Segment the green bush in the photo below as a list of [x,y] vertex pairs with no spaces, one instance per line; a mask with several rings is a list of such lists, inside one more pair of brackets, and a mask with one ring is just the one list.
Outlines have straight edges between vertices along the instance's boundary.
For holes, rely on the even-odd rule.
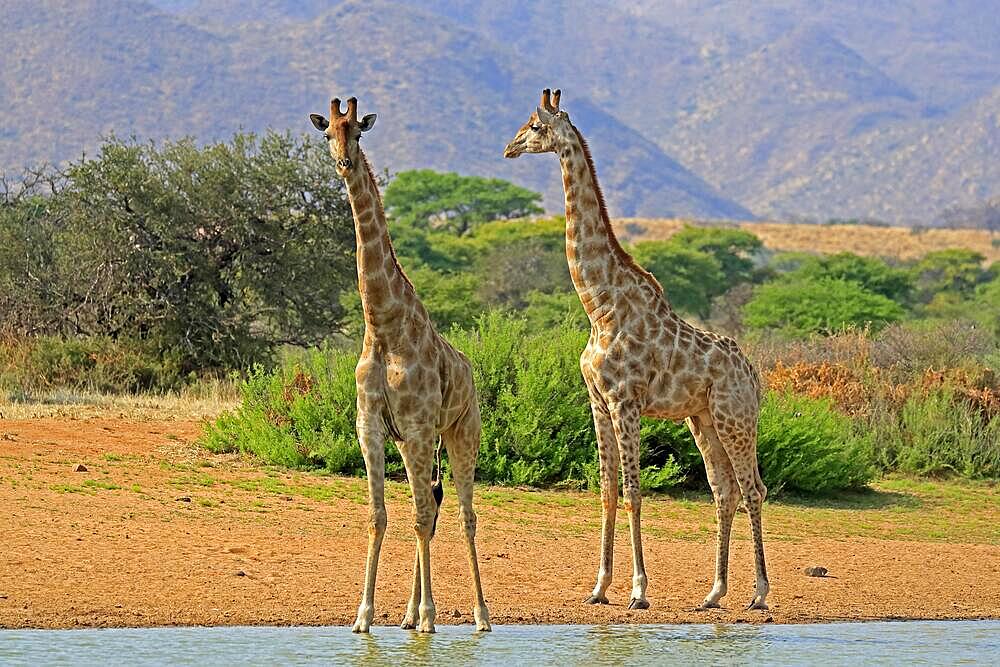
[[596,445],[586,388],[579,371],[579,356],[586,343],[587,332],[565,326],[529,334],[525,321],[494,312],[481,317],[477,331],[453,333],[452,340],[469,358],[473,366],[483,417],[483,434],[478,473],[481,479],[506,484],[544,486],[560,482],[583,483],[586,479],[586,465],[596,462]]
[[874,331],[902,318],[905,314],[902,307],[882,295],[868,291],[856,283],[826,278],[814,279],[780,280],[760,286],[749,303],[745,307],[745,324],[751,328],[776,330],[793,337],[805,337],[814,333],[829,334],[850,326],[870,326]]
[[788,276],[788,279],[802,279],[809,280],[826,279],[841,280],[856,283],[869,291],[883,296],[900,304],[908,303],[914,287],[913,276],[908,270],[890,266],[882,259],[858,256],[847,252],[823,256],[810,256],[802,261],[796,270]]
[[758,454],[761,473],[771,495],[786,490],[804,494],[828,494],[837,490],[861,488],[871,481],[873,473],[870,457],[872,439],[870,435],[859,434],[851,419],[835,411],[829,401],[771,392],[767,394],[762,406],[758,440]]
[[0,343],[0,387],[21,394],[65,388],[110,393],[130,393],[176,389],[187,382],[179,358],[163,355],[149,346],[134,341],[95,337],[63,339],[57,337],[43,336],[34,338],[8,340]]
[[873,418],[875,460],[882,469],[916,475],[958,475],[970,478],[1000,479],[1000,415],[984,415],[982,411],[957,398],[949,388],[943,388],[926,395],[912,395],[898,412],[882,407]]
[[[292,467],[324,468],[330,472],[351,475],[364,474],[364,463],[355,433],[356,397],[354,378],[357,352],[326,347],[307,352],[294,362],[270,373],[259,365],[254,367],[240,386],[241,404],[237,409],[222,414],[215,422],[206,425],[203,441],[210,450],[218,452],[238,451],[252,453],[271,463]],[[396,448],[387,448],[387,470],[398,473],[403,469]]]
[[639,243],[634,247],[633,255],[638,263],[653,274],[663,287],[665,294],[673,307],[682,312],[695,315],[704,318],[708,316],[712,298],[718,295],[726,285],[721,263],[709,253],[678,245],[671,241],[648,241]]
[[[473,331],[453,330],[449,338],[472,362],[484,427],[476,477],[485,482],[539,487],[557,485],[598,486],[598,462],[592,417],[586,388],[579,371],[579,357],[588,335],[577,326],[562,324],[546,330],[530,330],[525,321],[499,312],[484,314]],[[342,474],[363,474],[363,463],[354,432],[355,407],[354,368],[357,352],[328,349],[314,350],[271,374],[258,367],[241,386],[242,404],[206,428],[205,442],[215,451],[249,451],[272,463],[302,467],[318,467]],[[826,402],[800,398],[770,396],[765,402],[760,425],[760,459],[765,482],[775,494],[785,489],[803,493],[823,493],[863,485],[870,477],[864,439],[851,434],[850,421],[834,412]],[[647,491],[663,491],[680,485],[705,487],[703,462],[684,423],[643,419],[641,426],[641,486]],[[403,474],[398,453],[392,445],[387,450],[387,469],[396,475]]]

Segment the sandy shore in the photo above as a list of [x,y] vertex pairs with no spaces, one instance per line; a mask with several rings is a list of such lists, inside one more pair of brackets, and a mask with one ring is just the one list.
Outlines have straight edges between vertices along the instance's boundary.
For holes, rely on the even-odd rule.
[[[0,627],[73,627],[258,624],[348,624],[353,620],[362,584],[366,542],[364,481],[273,469],[239,456],[209,454],[193,444],[200,432],[198,421],[92,417],[0,420]],[[644,530],[651,610],[626,611],[631,562],[625,514],[620,512],[615,574],[608,607],[583,605],[596,573],[600,503],[594,493],[540,492],[478,487],[479,543],[484,584],[494,623],[820,622],[833,620],[1000,618],[1000,490],[994,487],[896,481],[881,484],[877,492],[824,503],[768,502],[765,512],[766,547],[772,587],[770,611],[743,611],[754,584],[745,514],[738,515],[726,608],[706,613],[693,610],[710,587],[714,553],[714,511],[707,496],[650,498],[644,503]],[[396,624],[401,619],[409,590],[414,546],[407,486],[396,482],[388,486],[389,530],[382,554],[375,623]],[[453,494],[448,488],[432,554],[438,623],[471,623],[471,596]],[[829,568],[831,577],[806,577],[803,568],[814,563]]]

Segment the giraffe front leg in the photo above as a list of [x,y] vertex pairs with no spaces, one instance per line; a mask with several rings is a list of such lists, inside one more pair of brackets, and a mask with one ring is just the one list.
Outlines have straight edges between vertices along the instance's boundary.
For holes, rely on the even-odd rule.
[[378,425],[370,425],[359,420],[358,430],[360,443],[365,461],[369,490],[369,518],[368,527],[369,537],[364,590],[356,621],[352,629],[355,633],[368,633],[374,616],[374,597],[379,555],[387,524],[387,517],[384,501],[384,441],[382,433]]
[[415,629],[419,620],[419,607],[421,592],[420,559],[420,552],[418,547],[415,554],[413,582],[411,593],[406,612],[403,620],[400,626],[403,629]]
[[628,403],[615,405],[611,410],[611,418],[620,454],[623,482],[624,507],[629,514],[629,521],[633,560],[633,584],[628,609],[647,609],[650,605],[646,597],[646,592],[648,581],[645,571],[641,536],[641,506],[639,444],[640,411],[636,405]]
[[435,632],[436,610],[433,599],[431,581],[430,543],[433,535],[434,523],[437,513],[437,504],[432,491],[433,446],[432,441],[430,437],[415,442],[398,443],[411,488],[414,506],[414,529],[416,533],[420,581],[420,601],[418,609],[417,631],[431,633]]
[[602,399],[591,392],[591,404],[598,446],[602,508],[602,532],[600,562],[596,584],[591,596],[584,601],[588,604],[609,604],[606,594],[612,580],[614,556],[614,535],[618,498],[618,478],[619,458],[617,442],[610,416]]

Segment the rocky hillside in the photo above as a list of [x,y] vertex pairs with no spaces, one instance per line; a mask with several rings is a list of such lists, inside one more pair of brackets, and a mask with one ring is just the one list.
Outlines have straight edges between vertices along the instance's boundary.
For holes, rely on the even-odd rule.
[[0,169],[11,172],[38,160],[61,161],[93,149],[108,131],[147,139],[191,135],[204,139],[225,138],[239,129],[309,131],[306,113],[324,110],[329,96],[356,94],[381,120],[368,142],[375,164],[396,171],[418,166],[503,177],[543,192],[548,209],[561,209],[561,182],[552,156],[501,159],[502,147],[532,109],[542,86],[563,87],[565,107],[590,141],[613,214],[627,216],[876,218],[899,224],[932,223],[950,206],[973,207],[1000,195],[997,161],[1000,85],[1000,12],[974,0],[875,0],[865,3],[827,3],[816,0],[712,0],[639,0],[627,6],[605,0],[499,0],[487,3],[470,0],[250,0],[240,3],[217,0],[17,0],[0,4],[4,38],[0,52]]

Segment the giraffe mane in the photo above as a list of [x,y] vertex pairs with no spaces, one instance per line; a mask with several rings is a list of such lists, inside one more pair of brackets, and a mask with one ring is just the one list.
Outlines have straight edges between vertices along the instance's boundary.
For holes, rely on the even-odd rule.
[[585,160],[590,172],[599,208],[599,214],[613,254],[622,261],[625,266],[631,270],[641,279],[649,283],[659,295],[663,294],[662,286],[654,276],[637,263],[633,257],[623,248],[616,236],[612,227],[601,187],[597,178],[596,170],[588,144],[580,132],[574,125],[570,124],[580,143]]
[[[385,220],[384,208],[381,194],[379,190],[372,166],[367,157],[362,153],[364,160],[363,160],[369,179],[370,186],[375,200],[376,213]],[[392,261],[396,269],[406,285],[415,292],[415,288],[403,269],[399,262],[395,252],[391,237],[388,233],[388,224],[386,224],[386,232],[389,245],[389,249]]]

